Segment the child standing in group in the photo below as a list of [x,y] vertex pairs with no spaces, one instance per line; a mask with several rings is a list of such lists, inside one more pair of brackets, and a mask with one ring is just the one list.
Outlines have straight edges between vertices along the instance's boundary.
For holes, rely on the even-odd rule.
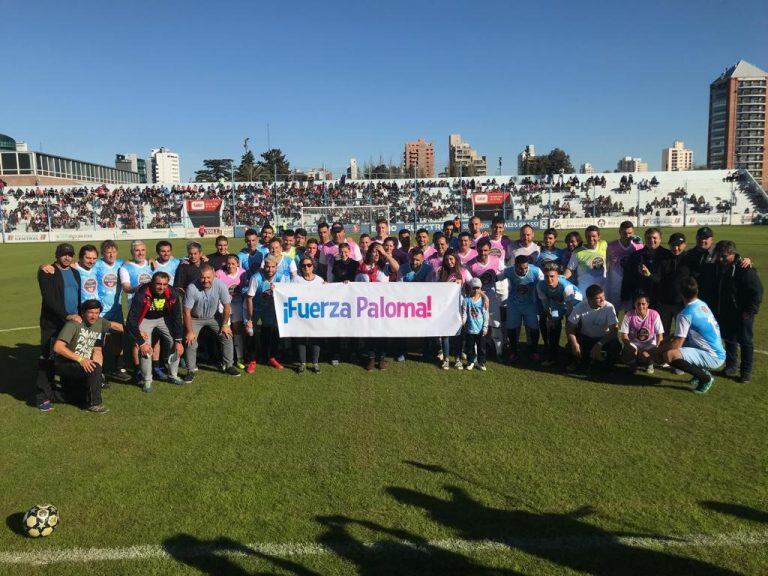
[[481,291],[482,281],[478,278],[472,278],[469,284],[470,295],[462,298],[461,313],[466,339],[470,361],[465,369],[472,370],[476,365],[481,371],[486,371],[486,338],[489,326],[488,297]]

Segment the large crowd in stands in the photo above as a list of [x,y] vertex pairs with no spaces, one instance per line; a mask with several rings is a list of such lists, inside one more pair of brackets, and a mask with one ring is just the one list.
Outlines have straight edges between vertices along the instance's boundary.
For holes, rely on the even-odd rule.
[[[730,240],[715,241],[712,229],[701,227],[690,250],[682,233],[673,233],[665,241],[661,230],[651,226],[639,239],[630,220],[621,224],[617,241],[605,242],[597,225],[567,233],[563,247],[558,245],[558,230],[550,228],[537,241],[533,227],[523,226],[514,240],[505,234],[505,221],[495,217],[487,231],[478,216],[471,216],[465,229],[459,217],[444,222],[442,230],[431,235],[425,229],[392,231],[386,218],[376,221],[376,235],[347,236],[343,222],[320,223],[311,235],[306,229],[276,231],[268,224],[245,231],[245,246],[231,253],[227,236],[216,237],[216,251],[206,256],[197,242],[187,242],[185,258],[176,258],[170,241],[158,241],[151,257],[143,240],[132,241],[130,257],[121,261],[115,241],[83,245],[77,254],[71,243],[57,245],[54,263],[40,266],[38,277],[42,298],[41,323],[41,356],[36,384],[37,406],[42,411],[52,411],[54,400],[78,403],[95,413],[105,413],[101,391],[113,380],[128,382],[132,379],[148,394],[159,379],[180,386],[195,382],[198,359],[233,377],[266,369],[281,370],[290,362],[298,373],[321,371],[320,363],[361,362],[367,371],[387,369],[387,355],[399,362],[418,360],[437,363],[437,368],[486,371],[488,355],[501,363],[561,371],[578,376],[615,378],[617,365],[650,374],[660,367],[691,375],[693,392],[706,393],[714,382],[713,371],[747,384],[751,380],[754,361],[753,325],[761,304],[763,288],[753,264]],[[273,297],[275,283],[311,284],[318,292],[326,282],[452,282],[461,286],[460,311],[463,326],[457,333],[411,341],[392,334],[376,338],[280,338]],[[128,297],[128,315],[124,315],[121,291]],[[564,328],[566,346],[560,346]],[[525,351],[520,337],[524,328]]]
[[[163,228],[181,224],[183,200],[206,199],[222,199],[222,223],[257,226],[278,220],[290,226],[296,226],[301,222],[303,208],[326,208],[338,210],[340,220],[351,221],[367,213],[354,208],[361,206],[388,206],[390,220],[402,222],[439,222],[452,214],[472,212],[471,194],[476,191],[509,193],[508,219],[570,218],[599,216],[637,216],[636,202],[620,198],[635,187],[647,191],[657,190],[660,184],[656,176],[635,184],[630,173],[621,177],[617,188],[608,191],[605,176],[569,177],[554,175],[539,178],[525,177],[499,181],[494,178],[474,178],[457,180],[396,181],[378,180],[374,181],[302,182],[280,182],[277,188],[266,183],[236,184],[234,196],[230,184],[209,183],[171,186],[119,186],[0,189],[3,224],[7,233],[14,230],[30,232],[46,231],[50,225],[53,229],[130,228]],[[678,215],[686,201],[690,212],[703,214],[726,213],[731,209],[731,198],[719,198],[714,206],[701,195],[679,188],[644,202],[639,214],[663,216]],[[553,193],[551,212],[548,208],[550,189]],[[236,209],[236,218],[232,214],[233,195]]]

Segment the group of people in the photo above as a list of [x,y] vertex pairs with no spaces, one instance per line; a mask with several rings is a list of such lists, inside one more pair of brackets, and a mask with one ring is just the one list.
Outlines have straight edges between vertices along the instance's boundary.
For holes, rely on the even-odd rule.
[[[37,380],[37,406],[44,411],[52,410],[54,401],[75,401],[95,412],[105,412],[100,392],[112,380],[137,382],[145,393],[152,392],[156,379],[179,385],[193,382],[200,360],[232,377],[255,372],[259,363],[280,371],[293,356],[297,372],[320,372],[321,354],[334,366],[343,360],[361,360],[366,370],[387,369],[387,354],[402,363],[414,350],[443,369],[487,370],[486,353],[514,365],[526,358],[533,364],[548,367],[560,364],[562,330],[566,332],[567,371],[580,375],[621,361],[648,373],[660,365],[692,375],[695,392],[706,392],[714,380],[712,372],[724,367],[726,375],[749,383],[753,365],[753,324],[762,299],[762,285],[750,259],[740,257],[732,241],[715,242],[710,227],[698,229],[695,246],[688,250],[684,234],[673,233],[664,248],[661,229],[647,228],[641,241],[630,221],[620,224],[618,240],[607,243],[596,225],[566,234],[564,247],[557,246],[558,231],[548,228],[537,243],[532,226],[522,226],[515,241],[506,236],[504,219],[494,218],[488,231],[474,215],[464,230],[458,218],[444,222],[443,230],[430,235],[426,229],[390,231],[387,219],[377,220],[374,234],[362,234],[357,241],[347,236],[343,222],[319,223],[314,238],[304,229],[275,231],[271,225],[245,230],[245,245],[236,253],[229,251],[229,238],[217,236],[214,252],[205,256],[199,242],[187,242],[185,258],[175,258],[170,241],[158,241],[150,259],[145,241],[132,241],[129,259],[120,260],[116,242],[82,246],[77,253],[71,243],[57,245],[54,262],[37,270],[41,294],[41,354]],[[273,300],[274,285],[285,282],[317,284],[340,282],[453,282],[462,286],[460,332],[414,342],[399,338],[280,338]],[[128,315],[123,315],[122,294],[128,301]],[[521,333],[524,328],[526,351],[521,353]]]

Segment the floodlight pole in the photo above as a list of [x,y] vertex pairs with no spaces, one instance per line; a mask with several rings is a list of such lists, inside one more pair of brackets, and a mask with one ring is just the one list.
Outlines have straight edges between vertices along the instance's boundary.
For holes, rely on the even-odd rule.
[[234,234],[234,229],[237,225],[236,204],[235,181],[235,175],[234,162],[231,165],[231,174],[232,190],[231,194],[232,202],[232,214],[233,236]]
[[552,223],[551,225],[552,215],[552,189],[551,182],[548,186],[548,222],[547,227],[551,229]]
[[463,166],[460,162],[458,165],[459,169],[459,176],[458,191],[459,195],[460,229],[464,219],[463,214],[463,199],[462,176],[462,172]]

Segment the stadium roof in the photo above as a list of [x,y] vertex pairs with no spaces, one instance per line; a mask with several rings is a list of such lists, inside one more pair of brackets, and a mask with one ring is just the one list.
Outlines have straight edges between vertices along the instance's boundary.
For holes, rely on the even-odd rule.
[[12,138],[4,134],[0,134],[0,150],[7,150],[16,151],[16,141]]

